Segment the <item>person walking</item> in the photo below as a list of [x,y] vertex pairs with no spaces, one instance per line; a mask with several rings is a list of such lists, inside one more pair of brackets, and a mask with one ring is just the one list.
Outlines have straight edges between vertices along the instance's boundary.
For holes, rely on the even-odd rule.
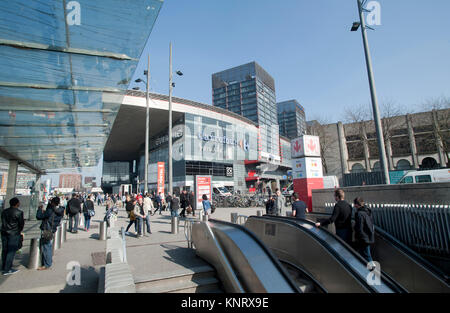
[[172,217],[179,217],[178,211],[180,207],[180,201],[179,197],[175,194],[172,198],[171,196],[170,205],[171,218]]
[[355,246],[357,251],[369,262],[373,261],[371,254],[371,246],[375,241],[375,230],[371,210],[365,206],[364,200],[359,197],[354,199],[354,205],[356,209],[354,230],[355,232]]
[[334,194],[336,202],[333,212],[331,217],[321,222],[317,222],[316,227],[322,226],[326,226],[332,223],[336,224],[335,225],[336,231],[336,235],[350,245],[351,245],[352,241],[352,226],[351,222],[352,208],[349,203],[345,201],[345,192],[341,189],[337,189]]
[[284,206],[285,208],[285,199],[280,190],[278,189],[276,189],[275,208],[276,209],[275,214],[281,217],[283,212],[282,213]]
[[203,199],[202,202],[204,213],[206,215],[211,215],[211,203],[208,199],[207,195],[205,194],[203,194],[202,199]]
[[191,211],[194,217],[195,217],[195,211],[196,207],[195,202],[195,198],[194,191],[190,191],[190,193],[188,195],[188,202],[191,209]]
[[171,208],[172,197],[170,193],[169,191],[165,199],[165,200],[167,207],[167,208],[169,211],[170,212],[172,211]]
[[181,209],[180,217],[186,217],[186,215],[185,213],[188,203],[187,193],[186,190],[183,190],[180,196],[180,201]]
[[[126,232],[124,232],[128,235],[130,235],[129,231],[128,233],[130,227],[134,224],[135,224],[135,233],[137,236],[137,229],[136,218],[134,214],[134,208],[137,202],[135,198],[127,197],[130,199],[128,200],[127,201],[126,210],[127,210],[130,221],[126,229]],[[129,209],[130,207],[130,211]]]
[[161,192],[159,192],[157,196],[155,198],[156,205],[156,209],[154,213],[155,214],[159,209],[159,215],[163,214],[161,213],[162,209],[162,199]]
[[148,193],[146,193],[144,198],[142,199],[142,203],[144,216],[144,222],[147,228],[147,230],[146,234],[152,234],[150,226],[150,217],[152,214],[153,204],[150,198]]
[[[78,198],[77,194],[73,193],[72,196],[72,200],[71,198],[68,202],[67,208],[67,212],[69,216],[69,227],[68,231],[73,233],[77,233],[78,231],[79,217],[81,210],[81,202]],[[73,223],[75,224],[73,228]]]
[[136,219],[137,231],[137,238],[143,237],[142,236],[142,232],[143,222],[145,215],[143,207],[143,201],[142,196],[139,195],[137,199],[137,203],[135,205],[134,210],[133,212]]
[[23,211],[19,209],[20,205],[20,202],[18,198],[14,197],[9,202],[10,207],[4,210],[1,215],[2,226],[1,229],[2,251],[2,275],[11,275],[17,273],[19,270],[12,268],[14,259],[16,252],[20,249],[22,233],[24,226],[24,222]]
[[52,265],[53,245],[53,241],[58,227],[63,217],[64,213],[64,209],[59,206],[60,202],[60,198],[56,197],[51,200],[46,209],[43,209],[42,205],[38,210],[36,216],[37,220],[42,220],[40,227],[41,231],[42,231],[40,243],[41,247],[43,265],[37,269],[40,270],[46,270],[50,269]]
[[298,193],[293,193],[292,198],[293,198],[292,207],[292,216],[295,217],[297,218],[295,219],[306,219],[306,215],[307,207],[304,201],[300,200]]
[[266,202],[266,214],[269,215],[274,215],[275,207],[275,202],[273,197],[271,195]]
[[88,232],[90,228],[90,223],[91,217],[95,216],[95,212],[94,203],[92,199],[93,196],[89,196],[83,205],[83,212],[85,220],[85,231]]

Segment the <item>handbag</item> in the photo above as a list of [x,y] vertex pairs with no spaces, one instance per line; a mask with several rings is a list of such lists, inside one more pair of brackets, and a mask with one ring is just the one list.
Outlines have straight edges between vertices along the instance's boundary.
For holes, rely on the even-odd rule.
[[95,215],[95,211],[93,210],[88,210],[88,214],[90,217],[94,217]]
[[48,221],[47,221],[45,229],[42,231],[41,236],[41,240],[44,244],[48,243],[53,239],[53,235],[54,235],[52,230],[54,221],[55,213],[53,213],[52,224],[51,222],[50,229],[48,229],[49,225]]

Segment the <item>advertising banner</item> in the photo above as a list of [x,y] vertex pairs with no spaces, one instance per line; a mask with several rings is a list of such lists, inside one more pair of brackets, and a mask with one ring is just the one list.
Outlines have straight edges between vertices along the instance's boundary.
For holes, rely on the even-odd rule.
[[305,157],[306,158],[296,159],[292,159],[292,171],[293,179],[310,178],[323,178],[322,162],[321,158],[317,158]]
[[164,167],[165,163],[163,162],[158,162],[157,165],[157,190],[158,194],[160,193],[164,196],[165,175],[165,169]]
[[196,209],[201,209],[202,207],[202,201],[203,201],[202,197],[205,193],[210,201],[211,201],[212,195],[212,176],[197,176],[199,175],[195,176],[195,187],[196,205]]
[[320,142],[318,136],[305,135],[291,141],[291,158],[312,157],[321,157],[320,148]]

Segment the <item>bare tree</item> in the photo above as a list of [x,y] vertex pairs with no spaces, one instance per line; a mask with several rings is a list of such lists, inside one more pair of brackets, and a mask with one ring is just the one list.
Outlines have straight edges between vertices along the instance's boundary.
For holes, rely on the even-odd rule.
[[328,172],[328,167],[326,159],[326,154],[329,150],[332,142],[332,138],[327,134],[326,130],[327,126],[326,125],[330,124],[329,120],[323,116],[315,116],[317,117],[311,121],[307,127],[307,134],[317,136],[319,136],[320,142],[320,149],[323,168],[325,174],[329,173]]

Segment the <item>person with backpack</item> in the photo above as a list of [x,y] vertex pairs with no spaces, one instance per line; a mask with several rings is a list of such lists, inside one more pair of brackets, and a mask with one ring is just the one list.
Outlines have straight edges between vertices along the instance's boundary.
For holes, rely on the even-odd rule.
[[53,244],[54,236],[61,221],[64,215],[64,208],[59,206],[60,202],[60,198],[56,197],[52,198],[46,209],[43,209],[43,206],[40,206],[37,212],[36,216],[37,220],[42,220],[40,227],[41,231],[41,238],[40,240],[43,266],[39,267],[38,270],[47,270],[51,268],[52,264]]
[[[74,234],[78,232],[79,218],[80,212],[82,211],[81,208],[81,202],[78,198],[77,194],[73,193],[72,196],[71,200],[69,200],[67,206],[67,210],[69,217],[69,227],[68,231],[74,233]],[[75,225],[73,226],[73,221]]]
[[354,230],[355,232],[355,246],[357,251],[369,262],[373,261],[371,254],[371,245],[374,244],[375,238],[375,231],[373,222],[372,217],[372,213],[370,209],[366,207],[363,199],[359,197],[354,199],[354,205],[356,209]]
[[93,203],[92,196],[91,196],[87,198],[83,205],[83,212],[85,220],[85,231],[88,232],[90,227],[90,223],[91,217],[95,216],[94,201]]
[[315,223],[316,227],[322,226],[326,226],[332,223],[335,223],[336,235],[350,245],[352,244],[352,225],[351,221],[352,213],[352,208],[349,203],[345,201],[345,192],[341,189],[337,189],[339,190],[335,190],[334,196],[335,196],[336,203],[331,217],[321,222]]
[[24,222],[23,211],[19,210],[20,202],[18,198],[14,197],[9,201],[10,207],[4,210],[1,214],[1,218],[2,224],[1,229],[2,251],[2,269],[3,275],[11,275],[16,273],[20,270],[12,269],[13,262],[16,253],[20,248],[21,234],[24,227]]
[[137,236],[137,226],[136,217],[134,214],[134,207],[136,204],[136,199],[129,196],[126,197],[130,200],[127,200],[126,209],[128,213],[128,218],[129,216],[130,221],[126,229],[126,232],[124,232],[128,235],[130,235],[129,231],[128,233],[130,227],[134,224],[135,224],[135,233]]

